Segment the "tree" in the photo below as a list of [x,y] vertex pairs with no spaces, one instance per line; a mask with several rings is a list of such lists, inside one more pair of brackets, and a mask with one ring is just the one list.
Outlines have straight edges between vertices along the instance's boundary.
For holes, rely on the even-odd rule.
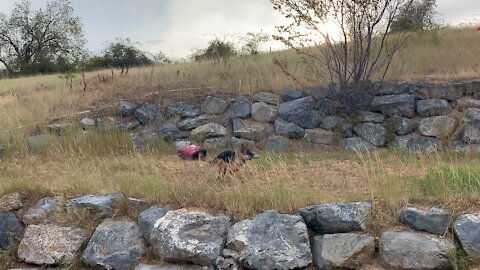
[[248,54],[253,55],[258,54],[259,51],[262,44],[266,42],[270,41],[270,36],[264,33],[259,32],[259,33],[248,32],[242,39],[244,43],[244,44],[241,49],[241,50],[244,54]]
[[206,49],[195,52],[192,57],[197,61],[202,60],[209,59],[213,59],[216,63],[220,62],[220,59],[225,59],[236,54],[235,46],[231,42],[223,41],[217,38],[209,42],[209,46]]
[[391,30],[392,32],[405,31],[409,31],[428,30],[433,28],[437,25],[434,20],[435,12],[436,5],[436,0],[418,0],[413,2],[409,5],[405,5],[402,9],[400,13],[395,19],[392,23]]
[[147,57],[145,53],[140,50],[137,46],[139,46],[139,43],[132,42],[129,38],[124,39],[120,38],[116,38],[116,41],[109,44],[104,51],[103,56],[104,60],[106,64],[112,67],[119,68],[122,70],[121,73],[128,73],[129,68],[132,67],[145,65],[149,65],[153,63],[153,61]]
[[[289,25],[276,27],[281,33],[274,37],[303,55],[305,62],[309,64],[318,79],[335,84],[335,96],[349,115],[370,102],[368,93],[371,88],[370,82],[374,75],[382,81],[388,69],[393,56],[405,42],[409,35],[401,34],[394,36],[388,35],[393,22],[403,8],[411,4],[413,0],[271,0],[275,10],[279,11],[292,21]],[[329,29],[328,25],[334,25],[335,31]]]
[[10,76],[33,70],[30,65],[41,62],[38,58],[47,58],[51,62],[63,61],[74,62],[77,57],[82,54],[85,42],[83,35],[83,28],[79,17],[74,16],[74,10],[68,0],[53,0],[47,3],[45,10],[40,9],[36,11],[31,11],[31,2],[27,0],[23,0],[16,3],[9,17],[1,12],[0,17],[0,61],[5,67]]

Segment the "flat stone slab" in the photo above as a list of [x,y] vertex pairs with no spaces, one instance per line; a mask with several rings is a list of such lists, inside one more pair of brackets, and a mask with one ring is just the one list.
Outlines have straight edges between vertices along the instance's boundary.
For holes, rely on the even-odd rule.
[[18,247],[18,257],[25,262],[38,265],[57,265],[61,264],[66,265],[72,264],[80,255],[82,247],[87,240],[89,236],[87,231],[83,229],[75,227],[63,227],[51,224],[44,224],[42,225],[29,225],[26,230],[23,238]]
[[305,221],[306,226],[318,234],[343,233],[366,230],[367,222],[372,210],[372,207],[370,203],[362,202],[355,202],[353,203],[333,204],[319,205],[311,206],[299,209],[298,211]]
[[110,269],[127,270],[131,266],[139,259],[145,255],[146,251],[146,244],[139,227],[135,222],[128,220],[120,220],[106,219],[96,228],[82,256],[83,261],[88,265],[93,267],[100,266]]
[[449,269],[449,252],[456,248],[450,240],[427,234],[408,232],[385,232],[381,234],[379,241],[379,258],[381,265],[387,269],[416,269],[420,270],[427,269]]
[[20,193],[19,192],[15,192],[13,193],[9,193],[4,195],[0,197],[0,210],[10,211],[14,211],[22,208],[23,206],[21,199]]
[[7,211],[3,212],[0,212],[0,254],[4,249],[8,248],[10,244],[16,243],[20,242],[23,231],[23,226],[22,224],[13,213]]
[[458,217],[454,224],[454,230],[455,234],[461,245],[463,249],[471,260],[475,262],[480,262],[480,216],[471,214],[466,214]]
[[231,255],[238,258],[239,262],[248,269],[293,269],[305,267],[311,264],[312,258],[307,228],[300,215],[294,215],[280,214],[275,211],[267,211],[257,216],[252,220],[248,220],[240,221],[230,228],[227,238],[226,246],[231,251]]
[[170,211],[155,221],[155,222],[149,234],[149,241],[157,258],[159,258],[170,261],[189,262],[200,265],[207,266],[214,266],[217,258],[221,255],[230,223],[230,219],[226,216],[214,216],[201,212],[189,212],[184,209],[174,211]]
[[373,257],[375,253],[375,239],[371,236],[365,234],[351,233],[342,233],[338,234],[328,234],[315,236],[313,239],[312,249],[314,265],[317,269],[358,269],[363,265],[369,262]]
[[72,199],[67,202],[67,211],[71,213],[78,214],[89,213],[87,214],[91,215],[96,218],[103,218],[108,217],[113,215],[115,207],[119,203],[125,199],[122,193],[116,192],[110,194],[102,195],[88,195]]
[[447,232],[448,224],[450,219],[450,215],[442,210],[437,208],[433,208],[429,211],[425,211],[419,210],[415,208],[403,208],[398,211],[398,217],[401,222],[416,230],[425,231],[433,234],[442,235]]

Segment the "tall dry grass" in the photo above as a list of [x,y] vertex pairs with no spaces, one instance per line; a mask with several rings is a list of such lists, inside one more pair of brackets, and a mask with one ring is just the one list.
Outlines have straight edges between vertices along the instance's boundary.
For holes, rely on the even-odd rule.
[[[82,77],[77,74],[72,80],[72,88],[69,80],[56,75],[52,75],[0,80],[0,128],[4,130],[34,123],[45,124],[48,120],[64,115],[69,115],[79,111],[104,106],[113,106],[121,98],[144,99],[143,95],[153,92],[159,92],[165,97],[172,95],[166,90],[175,89],[198,88],[194,90],[180,91],[178,95],[191,96],[207,92],[212,94],[225,92],[247,94],[262,90],[278,91],[288,87],[299,88],[322,84],[311,80],[312,75],[307,72],[301,58],[292,50],[277,52],[265,53],[254,56],[242,56],[234,57],[220,63],[209,61],[186,63],[131,69],[128,76],[120,78],[118,70],[104,70],[86,74],[87,86],[85,92]],[[480,34],[473,28],[445,28],[434,32],[414,34],[394,60],[386,79],[414,80],[413,81],[438,79],[443,80],[453,80],[480,77]],[[274,64],[274,58],[284,60],[288,64],[287,69],[296,77],[295,81]]]
[[[281,155],[262,153],[262,160],[249,163],[234,177],[220,182],[216,180],[215,169],[204,163],[177,160],[174,151],[162,142],[155,142],[152,150],[142,153],[132,153],[129,140],[124,134],[112,132],[92,132],[86,134],[74,129],[67,132],[61,139],[59,145],[34,154],[28,152],[24,144],[26,136],[42,132],[49,120],[65,115],[71,115],[79,111],[101,107],[111,107],[113,112],[119,99],[126,98],[140,101],[154,97],[143,97],[148,93],[155,92],[163,99],[173,97],[194,98],[198,95],[228,93],[250,93],[261,90],[278,91],[286,87],[300,87],[273,64],[274,57],[285,59],[301,84],[307,86],[312,84],[308,73],[303,71],[302,61],[292,50],[267,54],[231,58],[226,62],[218,64],[208,61],[132,69],[128,76],[120,77],[118,71],[104,70],[86,74],[87,86],[85,90],[82,78],[78,75],[70,81],[57,75],[39,76],[0,81],[0,143],[14,145],[16,149],[8,149],[0,163],[0,194],[15,190],[21,190],[29,194],[61,194],[72,196],[93,192],[98,193],[120,190],[131,196],[136,196],[174,206],[194,206],[225,210],[237,217],[248,217],[263,210],[274,208],[287,213],[305,205],[340,201],[369,200],[385,211],[410,203],[441,206],[458,211],[478,207],[478,171],[475,157],[438,154],[422,155],[386,152],[353,154],[349,153],[312,152]],[[388,79],[424,80],[429,79],[447,79],[451,80],[479,77],[480,53],[480,35],[472,28],[440,29],[435,36],[422,34],[413,37],[394,61]],[[195,90],[169,92],[170,89],[182,89],[199,87]],[[103,112],[96,112],[89,116],[100,116]]]
[[[435,206],[447,209],[454,213],[480,210],[480,204],[478,200],[480,175],[475,156],[454,155],[442,153],[414,154],[383,151],[368,153],[326,152],[307,152],[283,154],[261,153],[262,159],[247,163],[239,172],[218,181],[215,167],[206,162],[179,160],[174,150],[165,145],[156,145],[152,150],[140,153],[130,152],[127,147],[121,154],[122,143],[105,145],[106,141],[116,140],[112,133],[108,139],[98,135],[92,135],[84,141],[81,147],[63,147],[36,154],[9,157],[0,163],[0,194],[12,191],[21,191],[33,198],[48,194],[75,196],[91,193],[100,194],[115,191],[122,191],[127,195],[146,199],[172,208],[185,207],[195,207],[228,213],[237,218],[247,218],[269,209],[292,213],[298,208],[314,204],[353,201],[370,201],[377,207],[379,215],[385,214],[386,219],[381,223],[387,225],[396,224],[394,211],[399,207],[411,204],[427,207]],[[121,138],[116,137],[117,142],[122,142]]]

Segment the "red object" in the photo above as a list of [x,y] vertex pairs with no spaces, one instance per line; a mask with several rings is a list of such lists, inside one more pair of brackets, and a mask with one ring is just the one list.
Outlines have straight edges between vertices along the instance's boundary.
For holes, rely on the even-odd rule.
[[189,145],[183,147],[178,150],[178,156],[183,159],[187,159],[194,160],[202,159],[206,156],[207,152],[203,147],[195,145]]
[[480,32],[480,27],[479,28],[478,26],[477,31]]

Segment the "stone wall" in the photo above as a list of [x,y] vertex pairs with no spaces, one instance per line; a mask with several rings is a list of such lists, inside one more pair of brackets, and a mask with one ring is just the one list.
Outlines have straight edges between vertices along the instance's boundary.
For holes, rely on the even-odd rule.
[[[401,208],[396,219],[405,226],[397,226],[394,231],[386,228],[377,236],[371,235],[369,226],[378,226],[372,223],[372,204],[363,202],[317,205],[302,208],[291,214],[282,214],[275,211],[266,211],[249,220],[234,221],[227,215],[212,215],[204,212],[181,209],[171,210],[133,198],[126,198],[119,192],[102,195],[88,195],[76,198],[52,197],[43,198],[31,207],[24,209],[20,194],[12,193],[0,197],[0,252],[7,252],[9,245],[18,244],[18,250],[9,256],[17,257],[16,269],[66,269],[120,269],[150,270],[185,269],[392,269],[452,269],[452,262],[458,261],[458,251],[463,250],[472,264],[480,263],[480,216],[476,214],[467,214],[454,217],[440,209],[434,208],[424,211],[413,208]],[[120,208],[129,209],[130,216],[122,216]],[[455,221],[451,228],[449,222],[453,217]]]
[[[124,129],[133,129],[141,125],[150,126],[140,132],[132,132],[131,136],[136,148],[141,148],[143,138],[158,136],[175,143],[179,146],[186,144],[193,140],[199,143],[204,143],[207,148],[225,149],[227,142],[227,136],[233,136],[232,140],[233,144],[245,143],[276,151],[287,151],[293,142],[297,141],[310,146],[330,146],[353,150],[371,150],[383,147],[414,151],[427,151],[444,148],[459,152],[480,152],[480,79],[453,83],[446,82],[438,83],[385,82],[379,87],[374,88],[370,105],[353,116],[347,117],[335,107],[335,103],[330,97],[330,90],[320,87],[306,89],[302,92],[288,88],[279,95],[266,92],[260,92],[252,96],[240,96],[227,101],[210,95],[198,104],[189,104],[185,102],[176,102],[161,108],[149,103],[139,105],[126,101],[120,101],[119,114],[123,117],[133,117],[133,121],[124,125]],[[233,133],[228,135],[227,119],[233,119]]]
[[[207,149],[224,150],[230,141],[233,145],[245,144],[274,151],[288,151],[294,145],[300,144],[308,148],[316,148],[329,147],[350,150],[373,150],[379,148],[392,148],[409,151],[430,151],[440,149],[445,149],[457,152],[480,152],[480,79],[452,83],[448,82],[434,83],[385,82],[379,87],[375,86],[371,92],[371,103],[354,115],[346,117],[331,97],[331,90],[319,87],[301,90],[287,89],[280,94],[260,92],[250,96],[239,96],[229,99],[223,99],[213,96],[208,96],[194,103],[180,101],[162,105],[147,102],[140,104],[124,100],[119,101],[118,114],[100,118],[85,118],[80,121],[80,127],[85,130],[92,128],[105,129],[118,129],[129,132],[135,150],[143,149],[147,139],[160,138],[174,143],[179,147],[193,142],[204,145]],[[44,134],[28,138],[26,143],[31,150],[56,141],[54,137]],[[49,124],[50,130],[58,134],[67,124],[59,122]],[[232,119],[232,131],[229,130],[229,119]]]

